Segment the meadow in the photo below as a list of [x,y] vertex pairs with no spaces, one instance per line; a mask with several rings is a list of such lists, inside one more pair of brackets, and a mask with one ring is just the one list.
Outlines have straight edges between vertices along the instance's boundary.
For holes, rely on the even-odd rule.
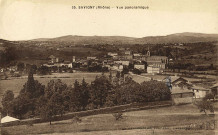
[[115,120],[112,114],[102,114],[90,116],[82,117],[80,122],[76,121],[73,119],[54,122],[50,126],[49,123],[45,123],[29,125],[24,125],[9,127],[3,127],[2,131],[7,134],[55,134],[59,135],[64,134],[75,134],[80,135],[87,134],[85,135],[106,134],[108,135],[113,134],[130,134],[128,133],[137,134],[144,134],[146,133],[151,134],[155,133],[156,134],[164,134],[164,135],[177,133],[178,134],[208,134],[212,135],[214,132],[214,130],[192,130],[178,129],[174,129],[174,127],[195,124],[205,123],[217,120],[217,117],[211,116],[207,116],[202,113],[200,113],[196,106],[190,104],[188,105],[174,106],[159,108],[137,111],[127,112],[123,113],[123,118],[119,120]]

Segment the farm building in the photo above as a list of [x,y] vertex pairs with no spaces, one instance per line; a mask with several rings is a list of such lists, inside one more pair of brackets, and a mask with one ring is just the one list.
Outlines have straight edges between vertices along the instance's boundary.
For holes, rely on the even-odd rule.
[[179,104],[192,103],[193,93],[193,91],[186,88],[182,88],[178,86],[174,86],[176,87],[172,87],[171,94],[172,100],[173,100],[175,104]]
[[207,94],[210,92],[211,92],[211,90],[206,88],[194,85],[191,89],[193,90],[194,94],[194,98],[204,98],[206,95]]
[[179,87],[186,88],[190,89],[192,86],[192,84],[190,83],[185,79],[181,77],[178,77],[174,76],[176,77],[171,77],[171,81],[173,86],[178,86]]

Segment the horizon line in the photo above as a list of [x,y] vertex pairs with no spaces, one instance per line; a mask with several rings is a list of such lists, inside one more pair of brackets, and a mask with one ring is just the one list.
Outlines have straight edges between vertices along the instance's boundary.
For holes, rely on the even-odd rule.
[[186,33],[199,34],[215,35],[218,35],[218,33],[209,33],[193,32],[182,32],[178,33],[173,33],[169,34],[157,35],[144,36],[138,37],[131,36],[117,35],[73,35],[69,34],[55,37],[42,37],[31,39],[16,40],[12,40],[1,38],[0,39],[14,42],[15,41],[31,41],[39,39],[51,39],[63,37],[68,36],[88,37],[123,37],[134,38],[138,39],[137,38],[154,37],[158,37],[163,36],[161,37],[177,34],[182,34]]

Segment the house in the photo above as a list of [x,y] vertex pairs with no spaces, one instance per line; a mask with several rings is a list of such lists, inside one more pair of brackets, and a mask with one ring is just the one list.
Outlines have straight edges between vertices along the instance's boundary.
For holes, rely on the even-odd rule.
[[95,60],[96,58],[97,57],[90,56],[86,58],[88,59],[86,60]]
[[152,65],[148,65],[150,66],[147,66],[147,73],[154,74],[158,73],[162,73],[163,71],[160,67],[156,67]]
[[3,72],[4,72],[4,69],[2,67],[0,71]]
[[137,58],[142,61],[147,61],[148,56],[146,55],[141,55],[141,56]]
[[172,87],[171,91],[171,95],[172,99],[175,104],[183,104],[192,103],[193,93],[194,95],[193,91],[186,88],[182,88],[178,86],[173,86],[175,87]]
[[65,66],[69,68],[73,68],[72,63],[69,61],[64,61],[63,66]]
[[59,58],[57,58],[53,55],[51,55],[47,58],[49,59],[49,63],[58,63],[59,62]]
[[204,98],[206,95],[207,94],[211,92],[211,90],[203,87],[194,85],[194,86],[190,88],[193,90],[194,94],[194,98]]
[[122,47],[123,48],[119,48],[119,51],[124,51],[126,49]]
[[133,56],[134,59],[140,59],[141,58],[141,54],[139,53],[134,53]]
[[124,61],[118,60],[120,61],[114,61],[114,63],[119,64],[126,65],[124,66],[129,66],[129,61]]
[[146,58],[148,59],[146,61],[148,65],[152,65],[156,67],[160,67],[160,68],[164,69],[167,67],[164,65],[168,64],[168,58],[165,56],[151,56]]
[[121,58],[127,60],[132,60],[133,59],[133,55],[127,55],[129,54],[125,55],[127,54],[123,55],[122,54]]
[[11,66],[7,69],[10,71],[17,71],[17,66]]
[[56,62],[55,64],[53,63],[45,63],[47,64],[42,64],[44,65],[42,66],[51,67],[55,66]]
[[119,55],[116,53],[108,52],[108,55],[113,57]]
[[145,70],[145,65],[143,64],[135,64],[134,67],[135,69],[144,70]]
[[133,53],[130,51],[125,51],[124,54],[127,55],[131,55]]
[[123,65],[119,64],[115,64],[109,69],[113,70],[122,71],[123,69]]
[[191,89],[192,85],[189,81],[181,77],[173,76],[171,78],[171,82],[173,86],[177,86],[183,88]]

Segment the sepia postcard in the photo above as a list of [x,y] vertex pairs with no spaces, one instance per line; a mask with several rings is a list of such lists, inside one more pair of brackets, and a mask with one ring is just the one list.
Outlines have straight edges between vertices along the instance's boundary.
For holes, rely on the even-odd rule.
[[38,134],[51,135],[162,135],[218,135],[218,10],[218,0],[111,0],[0,0],[0,129],[1,135],[33,135]]

